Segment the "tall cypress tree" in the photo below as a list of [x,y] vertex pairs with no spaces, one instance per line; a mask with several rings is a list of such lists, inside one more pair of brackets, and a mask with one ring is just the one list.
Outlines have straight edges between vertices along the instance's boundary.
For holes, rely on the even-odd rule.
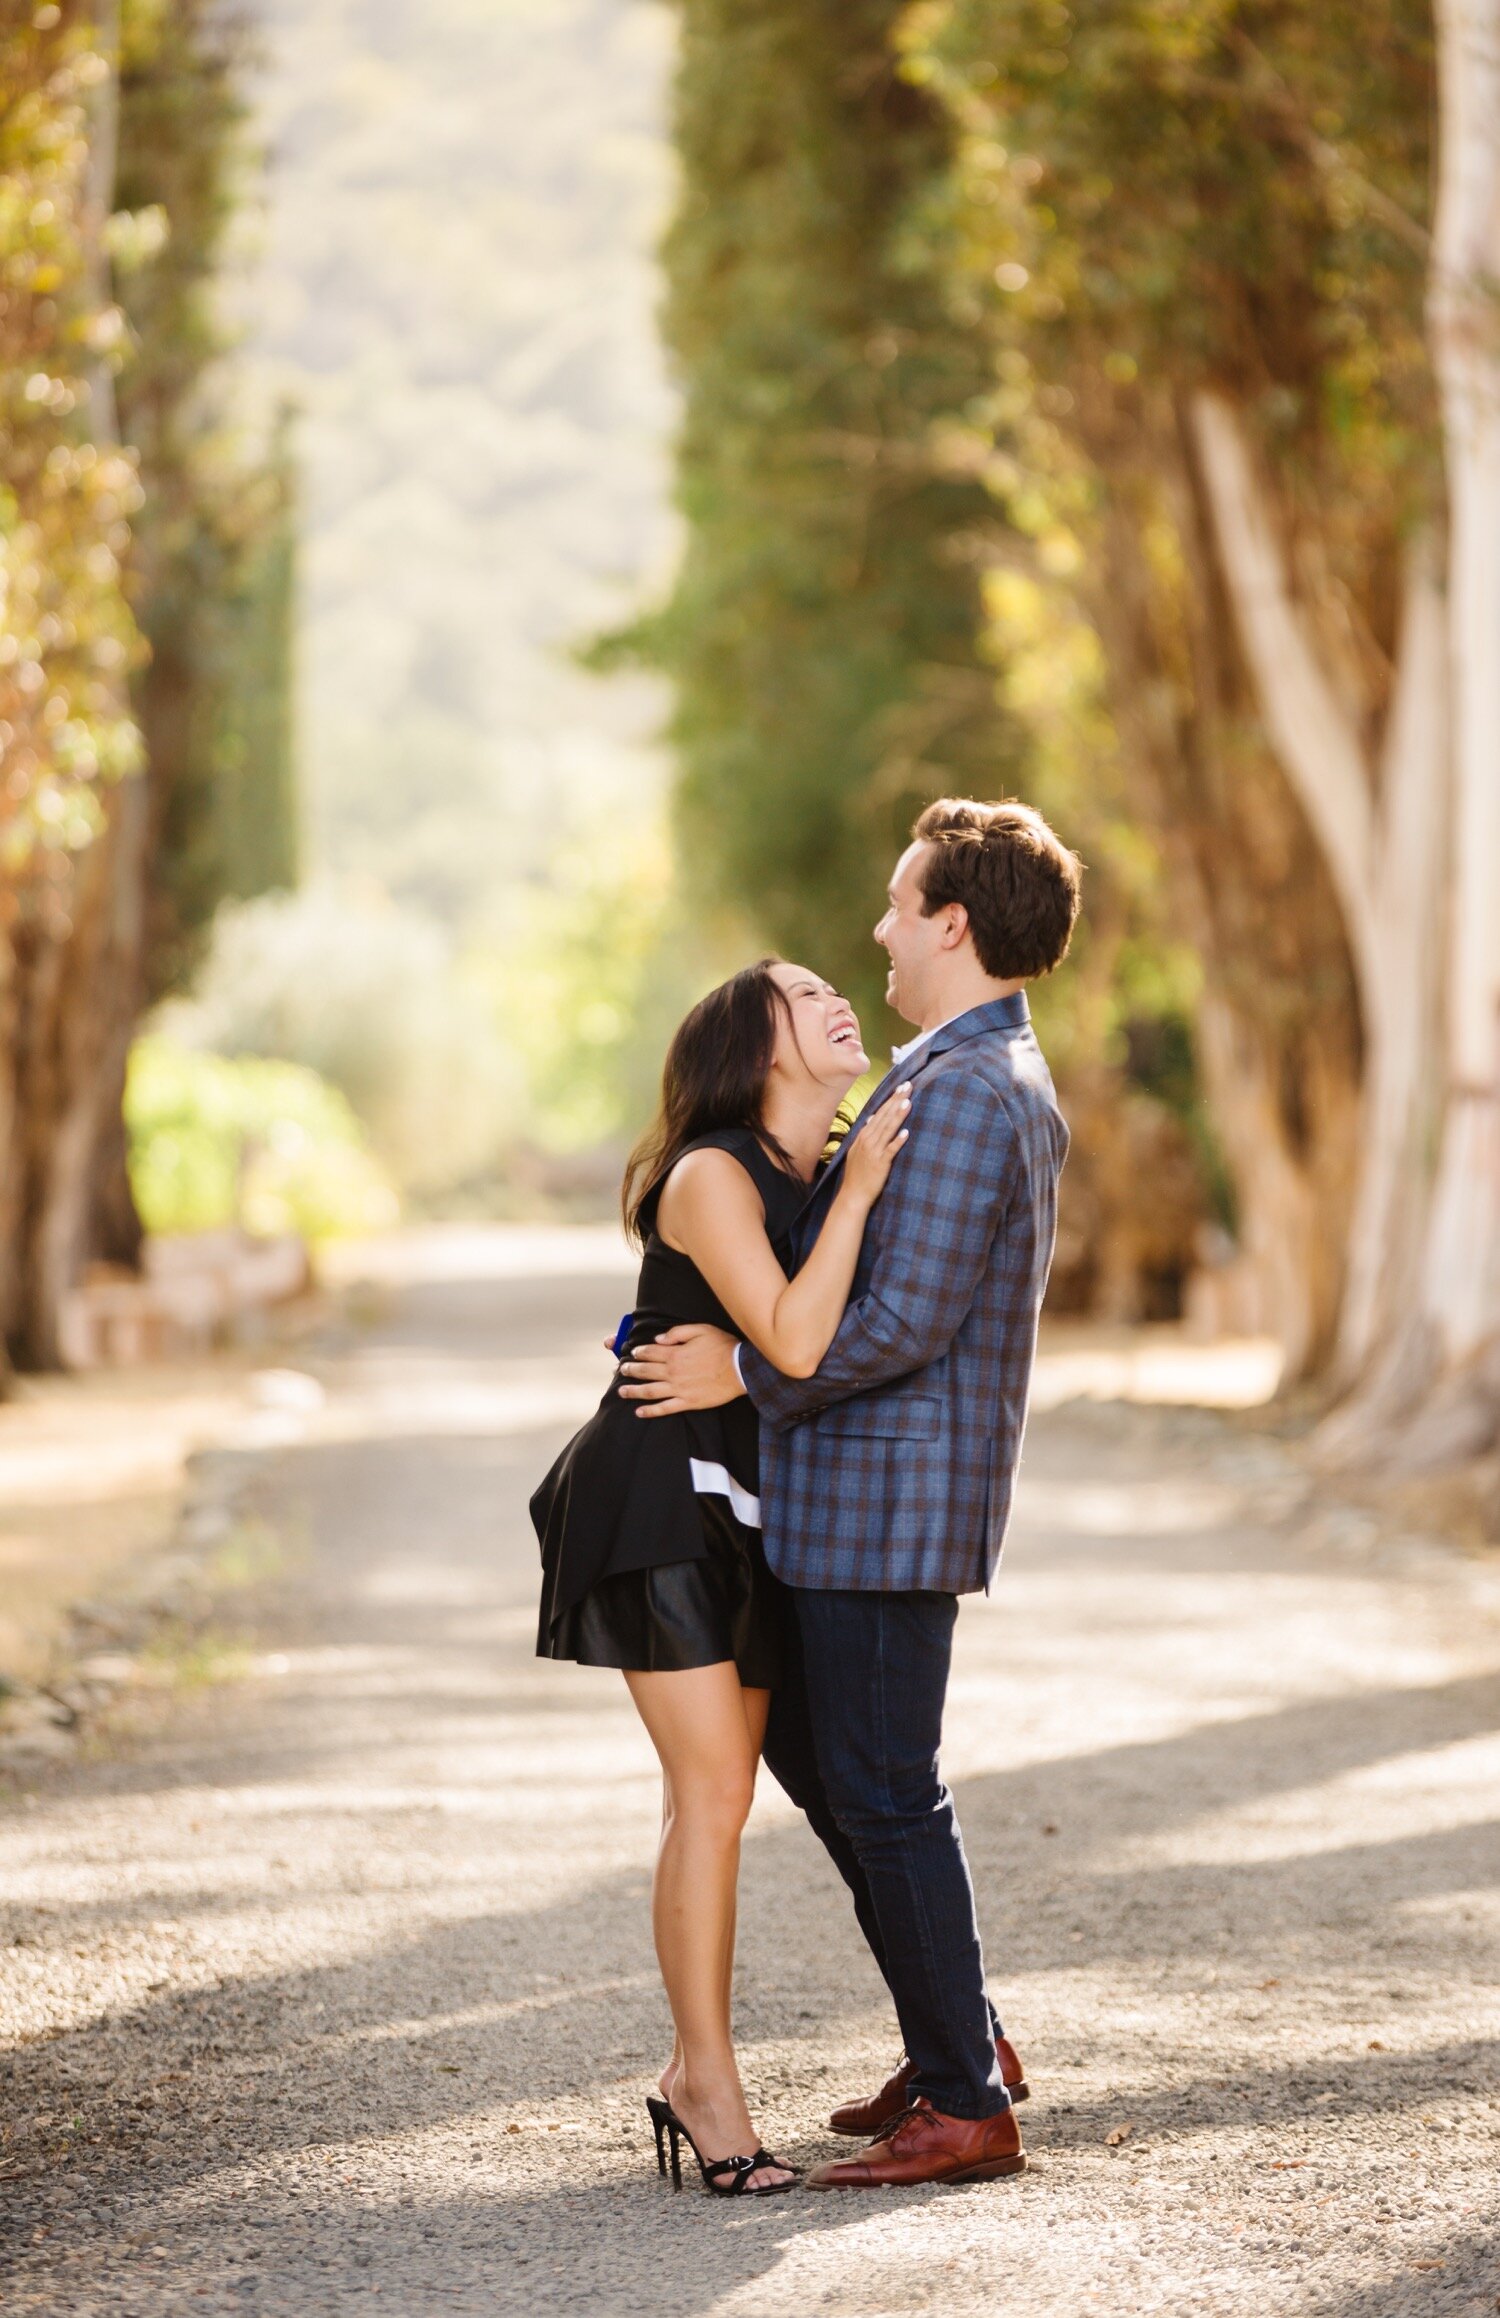
[[63,1300],[91,1257],[131,1258],[140,1238],[126,1174],[121,1102],[130,1039],[142,1003],[174,980],[217,897],[290,875],[289,632],[291,499],[284,456],[245,459],[227,427],[212,280],[236,190],[242,33],[214,0],[70,0],[46,8],[0,2],[0,412],[0,1347],[30,1367],[59,1363]]
[[666,333],[685,391],[677,492],[689,536],[672,600],[628,640],[675,679],[679,829],[686,866],[700,893],[841,983],[879,1025],[884,976],[869,937],[888,869],[921,802],[948,788],[995,796],[1009,784],[1020,750],[980,651],[980,568],[996,508],[974,473],[943,463],[941,423],[991,391],[987,338],[973,296],[933,254],[953,199],[953,130],[939,103],[902,77],[892,42],[901,0],[685,0],[675,128],[683,181],[679,209],[666,241]]
[[[293,500],[284,434],[269,457],[246,445],[232,422],[224,360],[230,344],[215,296],[223,237],[244,187],[242,74],[250,59],[245,19],[211,0],[126,0],[122,9],[113,259],[130,345],[114,387],[122,430],[138,460],[143,496],[132,536],[128,585],[148,651],[134,673],[133,702],[147,760],[142,936],[134,1008],[182,984],[220,899],[291,882],[296,866],[290,698]],[[137,1260],[142,1233],[130,1186],[122,1105],[127,1048],[120,1044],[92,1170],[88,1235],[91,1252],[125,1264]]]
[[72,0],[46,7],[0,4],[0,446],[0,1332],[11,1355],[34,1366],[57,1364],[61,1302],[89,1253],[96,1156],[123,1068],[139,976],[146,795],[139,734],[130,716],[126,682],[139,645],[121,572],[140,495],[132,461],[119,445],[111,372],[120,323],[110,297],[107,239],[117,122],[117,13],[112,0]]
[[136,0],[125,14],[117,207],[135,220],[161,220],[160,232],[130,264],[117,261],[121,299],[134,341],[117,386],[123,432],[138,454],[145,499],[134,529],[132,564],[137,615],[151,649],[134,686],[154,801],[147,996],[180,983],[218,902],[294,881],[296,849],[290,701],[294,566],[294,497],[285,428],[267,454],[245,441],[228,406],[230,344],[217,298],[222,241],[245,185],[243,76],[251,61],[249,24],[211,0],[175,0],[165,9]]
[[[967,230],[1011,287],[997,331],[1005,377],[1039,422],[1016,421],[1026,488],[1078,526],[1075,596],[1100,637],[1131,820],[1161,836],[1175,925],[1202,961],[1197,1049],[1255,1286],[1258,1320],[1282,1337],[1292,1371],[1325,1367],[1348,1324],[1346,1250],[1376,1250],[1380,1198],[1397,1251],[1423,1214],[1424,1074],[1443,1042],[1423,1016],[1435,938],[1419,933],[1431,871],[1406,829],[1441,832],[1441,776],[1424,771],[1430,675],[1409,682],[1408,637],[1428,633],[1427,566],[1442,528],[1442,443],[1426,341],[1434,126],[1434,17],[1425,0],[1374,0],[1309,9],[1290,0],[946,0],[913,20],[923,65],[966,126],[976,199]],[[1274,553],[1253,566],[1236,543],[1211,429],[1216,414],[1242,448],[1255,533]],[[1358,838],[1343,859],[1327,837],[1339,744]],[[1253,655],[1251,607],[1271,602],[1301,651]],[[1377,1127],[1405,1152],[1406,1177],[1360,1167],[1361,1146]],[[1411,778],[1433,786],[1387,855],[1392,797]],[[1334,709],[1316,739],[1297,675],[1308,667]],[[1382,858],[1391,861],[1398,898],[1360,906]],[[1389,987],[1414,992],[1410,1020],[1386,1001]],[[1373,1326],[1374,1292],[1366,1269],[1364,1327]],[[1411,1039],[1410,1060],[1391,1061],[1393,1038]],[[1412,1308],[1396,1267],[1395,1308]]]

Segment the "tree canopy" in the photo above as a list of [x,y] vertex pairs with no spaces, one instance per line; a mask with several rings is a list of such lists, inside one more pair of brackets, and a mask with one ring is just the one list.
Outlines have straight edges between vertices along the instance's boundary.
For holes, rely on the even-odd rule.
[[677,493],[688,527],[685,561],[669,605],[633,637],[675,679],[679,834],[688,879],[782,948],[834,977],[878,1020],[883,982],[868,935],[880,883],[920,804],[942,789],[998,791],[1009,784],[1019,745],[981,650],[980,566],[996,508],[975,475],[943,459],[933,428],[989,389],[987,353],[932,246],[951,220],[956,138],[944,107],[901,75],[893,38],[902,12],[897,0],[781,0],[748,12],[714,0],[685,0],[675,117],[683,189],[667,241],[665,330],[685,394]]
[[141,503],[133,462],[100,423],[95,394],[122,329],[100,261],[91,172],[91,113],[109,69],[95,48],[89,10],[8,5],[0,16],[0,460],[0,738],[4,745],[4,906],[11,926],[24,913],[47,910],[66,879],[67,858],[98,833],[100,787],[137,767],[141,754],[123,682],[139,648],[122,581],[129,520]]
[[1279,756],[1235,625],[1194,425],[1198,397],[1227,396],[1261,461],[1299,600],[1367,750],[1377,754],[1391,708],[1407,544],[1441,506],[1441,454],[1424,326],[1433,59],[1431,12],[1411,1],[1309,12],[1280,0],[1208,0],[1167,8],[1152,0],[933,1],[904,20],[908,71],[942,95],[963,129],[968,267],[993,274],[1005,295],[997,332],[1009,435],[990,471],[1022,528],[1065,527],[1079,550],[1071,590],[1105,646],[1107,688],[1135,811],[1160,833],[1176,910],[1204,962],[1197,1043],[1246,1241],[1268,1286],[1262,1314],[1286,1338],[1295,1365],[1331,1357],[1345,1292],[1344,1241],[1356,1175],[1365,1026],[1338,877]]

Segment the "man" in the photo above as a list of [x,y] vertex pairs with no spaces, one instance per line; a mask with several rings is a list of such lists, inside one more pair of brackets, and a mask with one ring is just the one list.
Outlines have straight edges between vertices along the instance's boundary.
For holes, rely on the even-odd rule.
[[[857,2158],[815,2168],[810,2186],[852,2188],[989,2178],[1025,2170],[1011,2096],[1024,2097],[1020,2066],[988,2001],[971,1883],[953,1805],[936,1763],[959,1595],[987,1589],[1000,1555],[1024,1428],[1039,1310],[1054,1246],[1056,1189],[1068,1138],[1031,1025],[1023,986],[1065,956],[1077,912],[1080,864],[1031,808],[943,798],[924,811],[897,866],[875,937],[890,954],[889,1002],[920,1030],[865,1109],[867,1119],[899,1080],[912,1083],[910,1139],[870,1220],[849,1308],[814,1376],[793,1380],[716,1329],[676,1328],[628,1363],[628,1393],[660,1416],[749,1393],[761,1417],[764,1536],[769,1565],[793,1591],[800,1673],[775,1694],[764,1756],[775,1776],[807,1815],[850,1887],[859,1921],[892,1994],[909,2061],[873,2099],[835,2112],[833,2128],[873,2136]],[[797,1228],[799,1260],[815,1241],[856,1126],[816,1186]]]

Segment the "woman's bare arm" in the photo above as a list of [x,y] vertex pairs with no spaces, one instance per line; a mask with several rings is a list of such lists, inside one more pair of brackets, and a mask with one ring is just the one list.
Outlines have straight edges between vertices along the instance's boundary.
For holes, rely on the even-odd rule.
[[745,1337],[781,1372],[795,1378],[811,1377],[836,1332],[850,1294],[867,1217],[907,1136],[908,1093],[900,1088],[861,1131],[842,1164],[842,1180],[813,1251],[794,1279],[788,1282],[766,1234],[762,1204],[747,1171],[725,1151],[707,1149],[688,1153],[671,1171],[661,1197],[657,1226],[669,1245],[690,1256]]

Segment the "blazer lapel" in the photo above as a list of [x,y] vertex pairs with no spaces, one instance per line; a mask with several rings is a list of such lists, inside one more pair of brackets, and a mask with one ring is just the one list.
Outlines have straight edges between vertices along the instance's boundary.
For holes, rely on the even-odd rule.
[[935,1040],[929,1040],[920,1053],[912,1058],[909,1066],[893,1065],[871,1094],[846,1135],[840,1141],[811,1196],[809,1204],[820,1195],[827,1184],[834,1179],[848,1149],[868,1121],[890,1096],[898,1086],[915,1080],[932,1056]]
[[841,1141],[809,1198],[804,1215],[835,1176],[849,1147],[861,1129],[899,1085],[913,1082],[934,1058],[971,1038],[991,1031],[1022,1028],[1030,1021],[1029,1008],[1024,992],[974,1008],[938,1028],[908,1063],[894,1064],[873,1091],[847,1135]]

